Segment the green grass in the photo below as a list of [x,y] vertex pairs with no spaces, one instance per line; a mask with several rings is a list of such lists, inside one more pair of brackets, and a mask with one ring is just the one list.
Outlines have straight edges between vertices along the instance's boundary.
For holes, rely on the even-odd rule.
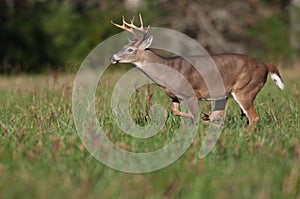
[[[250,134],[246,132],[246,121],[240,118],[240,111],[237,105],[231,98],[228,102],[226,124],[220,139],[212,152],[205,159],[198,159],[198,153],[207,127],[200,125],[197,136],[189,149],[181,158],[171,165],[161,170],[145,174],[132,174],[124,173],[108,168],[92,157],[81,142],[76,132],[72,116],[72,104],[71,99],[74,76],[70,75],[50,76],[34,76],[0,77],[0,198],[134,198],[239,198],[259,198],[263,199],[272,198],[300,198],[300,116],[299,109],[300,87],[299,83],[300,71],[286,70],[282,74],[287,88],[281,92],[270,79],[256,99],[256,106],[261,119],[257,131]],[[153,95],[152,104],[161,103],[168,111],[168,119],[165,127],[161,133],[150,139],[135,139],[123,134],[113,120],[110,108],[110,96],[114,83],[124,71],[110,71],[103,77],[97,93],[96,102],[96,108],[100,123],[104,125],[106,134],[116,145],[130,151],[150,151],[161,147],[175,135],[171,133],[179,127],[179,119],[170,115],[170,100],[157,87],[153,86]],[[146,87],[140,89],[139,96],[132,95],[132,117],[138,124],[143,125],[147,124],[145,107]],[[200,102],[201,111],[206,112],[210,110],[210,104],[206,102]]]

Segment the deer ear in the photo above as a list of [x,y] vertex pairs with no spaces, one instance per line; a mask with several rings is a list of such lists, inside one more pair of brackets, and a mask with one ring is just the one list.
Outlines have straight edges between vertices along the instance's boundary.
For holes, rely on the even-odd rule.
[[149,35],[149,36],[145,38],[145,40],[141,43],[139,48],[145,49],[149,47],[152,43],[153,39],[153,35]]

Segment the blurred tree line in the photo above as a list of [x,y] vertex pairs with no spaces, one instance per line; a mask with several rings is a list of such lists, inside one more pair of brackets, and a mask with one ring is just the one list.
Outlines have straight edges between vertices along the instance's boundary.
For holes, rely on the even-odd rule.
[[49,69],[56,69],[70,70],[78,68],[85,56],[100,42],[120,31],[110,24],[110,20],[120,21],[122,15],[130,17],[141,12],[146,23],[151,25],[171,28],[183,32],[199,41],[211,53],[228,52],[250,53],[258,57],[269,57],[282,60],[290,60],[295,53],[295,49],[289,40],[290,23],[289,18],[289,0],[234,0],[229,1],[225,0],[200,0],[196,1],[182,0],[160,0],[156,1],[146,0],[52,0],[0,0],[0,73],[39,72]]

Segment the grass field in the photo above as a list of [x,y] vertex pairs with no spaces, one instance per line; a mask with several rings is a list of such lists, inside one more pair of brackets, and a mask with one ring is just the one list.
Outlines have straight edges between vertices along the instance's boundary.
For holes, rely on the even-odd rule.
[[[145,174],[132,174],[120,172],[109,168],[97,161],[85,148],[76,132],[72,116],[72,86],[75,75],[60,74],[59,76],[49,75],[5,77],[0,77],[0,199],[13,198],[153,198],[196,198],[238,199],[255,198],[261,199],[288,198],[300,198],[300,83],[300,65],[296,65],[293,69],[282,69],[282,76],[287,88],[281,92],[274,83],[269,80],[256,100],[256,106],[261,119],[257,131],[250,134],[246,132],[246,121],[241,119],[239,107],[231,98],[228,103],[226,123],[220,139],[213,151],[205,159],[199,159],[197,155],[207,127],[200,125],[198,133],[191,147],[181,158],[171,165],[161,170]],[[100,123],[104,125],[108,137],[118,146],[130,151],[141,150],[145,151],[159,148],[172,139],[172,132],[177,128],[179,119],[170,115],[170,101],[163,92],[154,86],[152,104],[159,103],[163,105],[169,113],[166,127],[155,138],[147,140],[134,139],[122,134],[113,120],[110,108],[110,96],[114,82],[125,72],[113,70],[106,73],[99,85],[96,100],[96,108]],[[145,125],[146,88],[141,88],[139,94],[132,96],[132,117],[138,124]],[[200,102],[201,111],[209,111],[210,104]]]

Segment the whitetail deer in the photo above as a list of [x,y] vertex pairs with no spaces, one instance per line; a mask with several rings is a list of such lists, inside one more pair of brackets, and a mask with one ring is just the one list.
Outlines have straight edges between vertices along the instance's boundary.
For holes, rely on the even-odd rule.
[[[211,97],[203,78],[194,67],[193,65],[180,56],[166,58],[158,55],[149,49],[153,39],[152,34],[148,35],[149,26],[145,31],[141,15],[139,15],[140,21],[140,27],[134,26],[134,17],[128,24],[125,20],[123,15],[123,25],[119,25],[111,21],[112,24],[132,34],[134,38],[130,38],[128,43],[118,52],[112,55],[111,60],[111,64],[122,63],[132,63],[153,80],[158,79],[154,75],[158,75],[163,79],[170,80],[169,74],[163,74],[163,72],[151,71],[149,64],[162,64],[172,68],[182,74],[189,83],[194,91],[197,100],[215,100],[215,107],[213,113],[217,113],[224,114],[226,99],[231,95],[241,108],[243,114],[248,117],[249,126],[256,126],[259,119],[254,106],[254,99],[266,82],[268,74],[280,89],[285,88],[278,70],[275,65],[260,61],[247,55],[237,54],[215,54],[207,56],[203,55],[199,56],[193,56],[192,59],[202,60],[209,59],[213,59],[221,75],[226,92],[217,98]],[[177,116],[189,117],[195,119],[198,113],[189,107],[191,113],[186,113],[179,111],[180,100],[183,100],[177,93],[183,92],[179,90],[185,87],[176,86],[177,90],[171,89],[163,85],[158,84],[167,94],[172,100],[172,113]],[[135,30],[141,32],[141,37],[136,34]],[[154,66],[153,70],[158,70]]]

